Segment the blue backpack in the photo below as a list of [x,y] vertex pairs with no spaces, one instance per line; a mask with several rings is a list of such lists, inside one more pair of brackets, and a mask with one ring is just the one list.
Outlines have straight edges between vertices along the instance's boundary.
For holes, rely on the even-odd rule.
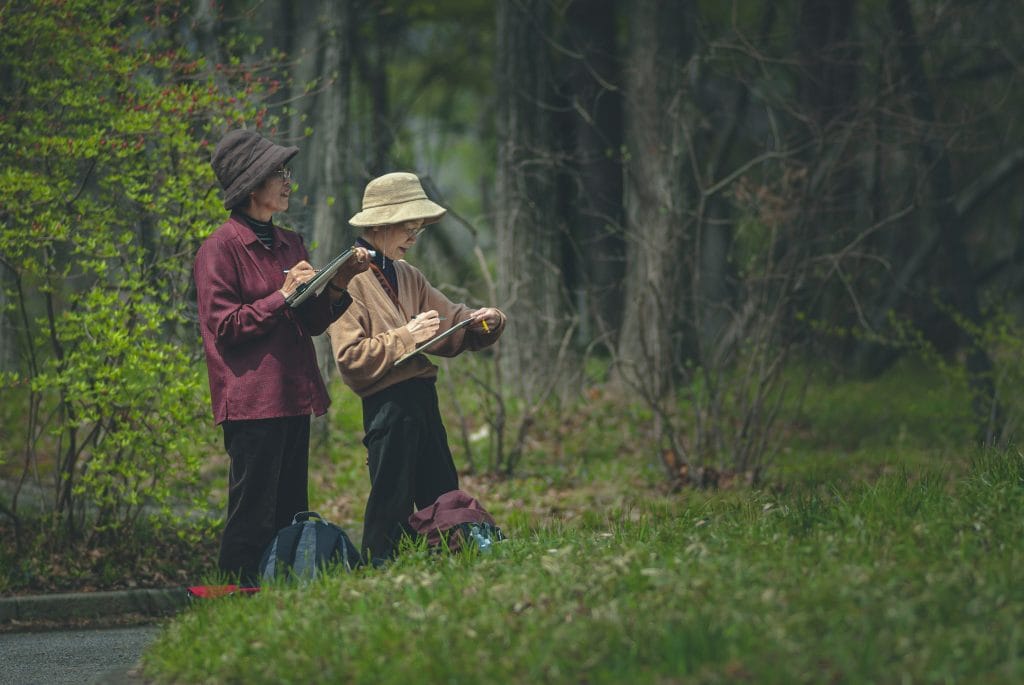
[[320,576],[328,568],[341,566],[348,572],[362,564],[362,558],[343,529],[326,521],[317,512],[305,511],[295,514],[292,524],[279,531],[264,551],[259,567],[260,582],[265,583],[273,579],[284,579],[302,582],[307,582]]

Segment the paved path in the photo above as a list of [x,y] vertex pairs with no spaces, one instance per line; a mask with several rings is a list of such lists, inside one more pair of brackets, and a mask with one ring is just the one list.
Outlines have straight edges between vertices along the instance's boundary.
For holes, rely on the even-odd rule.
[[63,630],[43,632],[0,633],[0,685],[116,685],[143,682],[129,676],[129,671],[161,629],[153,624],[121,628]]
[[25,596],[0,597],[0,621],[7,629],[0,632],[0,685],[137,685],[144,682],[131,674],[132,668],[161,629],[158,624],[161,617],[171,616],[185,607],[188,601],[185,588],[167,588]]

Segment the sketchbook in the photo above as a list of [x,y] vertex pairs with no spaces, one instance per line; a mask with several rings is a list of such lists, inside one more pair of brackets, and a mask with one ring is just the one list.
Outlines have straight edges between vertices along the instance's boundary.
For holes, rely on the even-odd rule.
[[396,367],[416,355],[425,352],[428,348],[445,339],[457,331],[462,329],[474,322],[474,318],[469,318],[461,321],[441,333],[419,345],[415,349],[399,358],[395,363]]
[[293,308],[297,307],[307,300],[311,296],[318,295],[323,291],[327,284],[335,275],[340,267],[352,254],[355,248],[349,248],[334,258],[323,268],[317,271],[316,275],[305,283],[299,285],[286,299],[287,304]]

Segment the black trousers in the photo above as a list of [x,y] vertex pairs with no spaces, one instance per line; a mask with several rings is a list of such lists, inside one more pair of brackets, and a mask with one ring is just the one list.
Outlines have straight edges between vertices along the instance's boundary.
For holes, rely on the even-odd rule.
[[256,583],[259,560],[264,550],[278,530],[290,524],[295,513],[308,509],[308,456],[310,432],[310,416],[304,416],[222,422],[225,448],[230,457],[229,488],[227,519],[221,541],[219,560],[219,569],[247,584]]
[[407,519],[414,510],[428,506],[441,494],[458,488],[458,477],[439,410],[434,380],[410,379],[363,399],[364,426],[371,488],[364,516],[362,550],[366,561],[384,560],[394,556],[398,542],[403,534],[414,535]]

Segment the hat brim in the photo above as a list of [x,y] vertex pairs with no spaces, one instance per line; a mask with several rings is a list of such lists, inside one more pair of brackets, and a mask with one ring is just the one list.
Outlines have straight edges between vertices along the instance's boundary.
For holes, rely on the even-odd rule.
[[425,225],[438,222],[446,214],[447,210],[428,199],[417,199],[401,203],[375,207],[358,212],[348,221],[353,226],[363,228],[388,225],[423,219]]
[[247,195],[278,169],[288,163],[299,151],[298,147],[272,145],[252,162],[246,169],[224,192],[224,205],[225,209],[231,209],[238,205]]

